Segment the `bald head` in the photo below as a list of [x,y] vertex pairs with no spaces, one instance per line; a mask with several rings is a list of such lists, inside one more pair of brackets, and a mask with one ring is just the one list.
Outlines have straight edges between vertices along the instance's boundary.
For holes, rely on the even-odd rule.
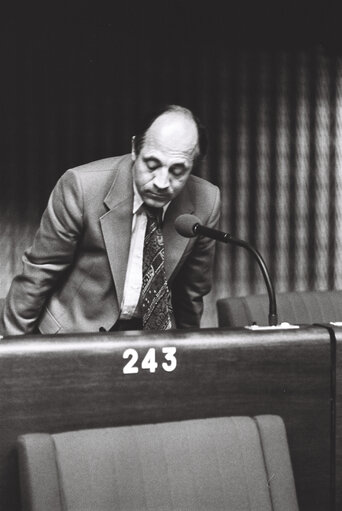
[[154,123],[164,121],[166,116],[173,114],[179,119],[187,119],[191,124],[191,120],[196,127],[197,132],[198,156],[204,157],[206,155],[208,143],[206,131],[198,118],[194,115],[192,111],[182,106],[176,105],[166,105],[140,121],[137,128],[133,141],[134,150],[137,155],[139,154],[144,144],[147,133]]
[[189,116],[181,112],[167,112],[157,118],[152,124],[146,132],[144,144],[158,146],[160,150],[164,150],[171,154],[185,154],[194,160],[199,153],[198,142],[198,134],[196,125],[193,119]]

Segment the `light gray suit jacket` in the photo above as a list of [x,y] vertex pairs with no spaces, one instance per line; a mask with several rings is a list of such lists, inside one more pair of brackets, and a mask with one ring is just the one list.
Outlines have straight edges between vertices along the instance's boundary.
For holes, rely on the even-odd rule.
[[[133,193],[132,161],[129,154],[119,157],[104,159],[68,170],[58,181],[51,195],[32,245],[23,255],[23,272],[14,278],[4,305],[3,320],[6,336],[33,332],[37,326],[42,333],[95,332],[101,327],[109,330],[119,317],[125,279],[131,236]],[[199,326],[203,305],[202,297],[210,291],[214,250],[214,242],[202,237],[187,239],[178,234],[174,227],[174,221],[182,213],[194,213],[205,225],[216,227],[219,219],[220,197],[218,188],[204,180],[191,175],[184,189],[171,203],[166,213],[163,226],[166,273],[171,291],[177,327],[182,328]]]

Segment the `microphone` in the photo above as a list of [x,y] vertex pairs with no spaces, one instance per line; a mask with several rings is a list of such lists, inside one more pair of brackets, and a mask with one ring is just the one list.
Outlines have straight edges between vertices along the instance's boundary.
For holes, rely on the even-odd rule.
[[181,235],[189,238],[201,235],[221,242],[234,244],[246,249],[255,257],[260,268],[267,288],[269,299],[269,326],[276,326],[278,322],[276,300],[274,288],[267,266],[260,253],[246,241],[233,237],[231,234],[207,227],[200,224],[200,220],[195,216],[190,214],[183,214],[178,217],[175,222],[176,231]]

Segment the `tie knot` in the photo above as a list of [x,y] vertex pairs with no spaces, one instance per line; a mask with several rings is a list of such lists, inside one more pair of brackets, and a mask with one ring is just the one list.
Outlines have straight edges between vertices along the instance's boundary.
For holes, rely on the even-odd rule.
[[158,225],[161,225],[162,219],[163,209],[162,207],[160,208],[149,206],[145,204],[144,203],[144,208],[148,217],[157,221]]

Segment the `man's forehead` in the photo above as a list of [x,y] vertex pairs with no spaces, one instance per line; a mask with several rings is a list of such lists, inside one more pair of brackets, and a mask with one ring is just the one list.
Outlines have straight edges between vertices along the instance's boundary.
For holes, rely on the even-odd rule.
[[165,150],[172,153],[184,153],[190,156],[196,154],[198,143],[198,136],[197,127],[195,123],[191,118],[179,113],[166,113],[155,120],[147,131],[145,137],[144,149],[158,149],[162,151]]

